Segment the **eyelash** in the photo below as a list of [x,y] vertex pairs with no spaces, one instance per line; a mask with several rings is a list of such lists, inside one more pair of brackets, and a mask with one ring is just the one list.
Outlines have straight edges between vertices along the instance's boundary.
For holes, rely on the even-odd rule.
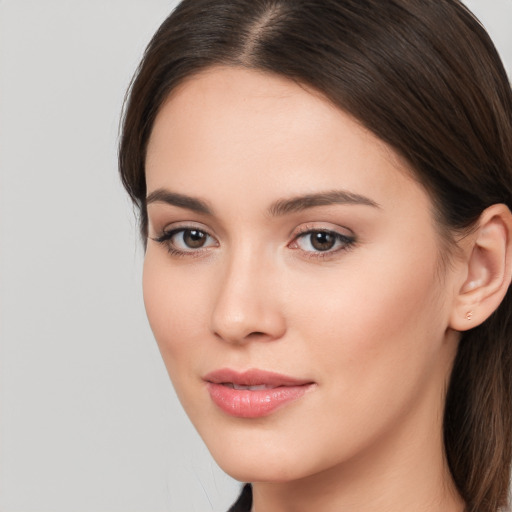
[[[337,248],[324,251],[309,251],[301,250],[306,255],[307,258],[326,259],[334,256],[341,252],[347,251],[354,247],[357,239],[353,236],[345,235],[333,230],[322,228],[306,227],[297,234],[288,246],[289,247],[294,245],[297,246],[297,240],[304,239],[314,234],[327,234],[334,237],[334,243],[341,245]],[[302,250],[299,247],[293,247],[293,249]]]
[[[337,253],[346,251],[350,249],[355,245],[356,241],[355,237],[344,235],[333,230],[310,227],[306,227],[304,230],[297,233],[293,239],[287,246],[293,250],[300,250],[305,254],[307,258],[324,259],[331,257]],[[202,234],[211,239],[215,240],[207,231],[194,227],[179,227],[168,231],[164,231],[160,236],[151,239],[160,244],[164,245],[171,256],[178,257],[200,257],[210,246],[187,250],[177,249],[171,242],[172,238],[180,233],[185,233],[188,231],[195,231]],[[330,249],[323,251],[306,251],[298,247],[298,240],[304,239],[308,236],[321,233],[334,236],[334,243],[341,246],[334,250]]]
[[201,233],[212,239],[214,238],[204,230],[192,226],[190,227],[180,227],[167,231],[164,230],[162,234],[158,237],[152,239],[156,242],[165,246],[170,255],[176,257],[198,257],[202,255],[204,251],[208,249],[208,247],[203,247],[196,249],[190,248],[190,250],[181,250],[173,246],[171,241],[173,237],[180,233],[184,233],[188,231],[193,231]]

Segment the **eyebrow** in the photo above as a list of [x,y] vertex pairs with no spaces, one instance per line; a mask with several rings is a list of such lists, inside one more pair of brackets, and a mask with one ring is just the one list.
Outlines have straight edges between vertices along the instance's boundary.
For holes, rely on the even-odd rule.
[[334,190],[325,192],[305,195],[289,199],[279,200],[272,204],[269,209],[269,213],[273,216],[280,216],[305,210],[310,208],[335,204],[344,204],[363,205],[380,208],[379,204],[367,197],[344,190]]
[[207,203],[199,199],[169,191],[165,189],[157,189],[146,197],[146,205],[157,202],[161,202],[182,208],[188,209],[195,212],[208,215],[214,215]]
[[[268,212],[272,216],[282,216],[293,213],[320,206],[326,206],[334,204],[341,204],[364,205],[377,208],[380,208],[379,204],[367,197],[344,190],[334,190],[325,192],[304,195],[295,197],[288,199],[282,199],[275,202],[269,207]],[[195,212],[208,215],[213,215],[213,211],[205,201],[189,196],[177,193],[164,189],[157,189],[148,195],[146,199],[146,205],[157,202],[161,202],[182,208],[188,209]]]

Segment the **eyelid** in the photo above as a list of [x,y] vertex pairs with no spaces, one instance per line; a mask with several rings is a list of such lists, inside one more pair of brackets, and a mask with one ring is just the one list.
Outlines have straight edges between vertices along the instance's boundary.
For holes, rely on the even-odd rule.
[[[322,223],[320,224],[307,224],[299,227],[292,235],[292,241],[287,245],[290,249],[299,251],[304,254],[307,258],[325,259],[335,257],[338,253],[347,251],[352,248],[356,243],[356,238],[353,232],[349,228],[333,227],[328,227]],[[337,242],[339,247],[323,251],[317,250],[306,250],[301,248],[298,243],[298,240],[314,233],[327,233],[331,234],[336,238],[335,247]],[[349,231],[349,233],[343,233],[344,230]]]
[[[209,233],[205,230],[193,227],[179,227],[164,231],[161,236],[157,238],[157,241],[168,240],[180,233],[183,233],[188,231],[192,231],[204,233],[209,238],[216,241],[216,239]],[[195,249],[190,249],[193,250]]]
[[329,223],[306,223],[294,229],[290,236],[294,239],[302,235],[308,234],[312,232],[320,232],[333,233],[341,236],[346,238],[355,239],[355,235],[352,230],[346,227],[333,225]]
[[[157,237],[164,233],[168,233],[171,231],[179,229],[196,229],[211,234],[212,231],[211,228],[199,221],[192,220],[188,220],[169,222],[165,223],[157,221],[154,225],[152,230],[160,235],[153,235],[153,237]],[[151,227],[151,221],[150,224]]]
[[[172,256],[200,256],[202,255],[213,247],[218,247],[219,243],[216,237],[211,234],[210,230],[199,223],[182,221],[170,224],[159,230],[160,234],[150,238],[154,241],[164,246]],[[210,239],[214,241],[214,243],[209,245],[196,248],[188,248],[186,249],[175,246],[172,242],[172,238],[181,233],[182,233],[188,231],[199,231],[205,234]]]

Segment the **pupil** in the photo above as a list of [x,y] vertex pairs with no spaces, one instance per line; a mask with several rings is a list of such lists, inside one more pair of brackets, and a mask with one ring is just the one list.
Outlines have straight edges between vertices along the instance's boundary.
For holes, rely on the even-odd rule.
[[203,232],[196,230],[186,230],[183,235],[185,244],[190,248],[199,248],[203,246],[205,242],[206,236]]
[[326,251],[332,249],[335,243],[335,237],[333,234],[324,232],[319,232],[311,234],[311,243],[314,248],[319,251]]

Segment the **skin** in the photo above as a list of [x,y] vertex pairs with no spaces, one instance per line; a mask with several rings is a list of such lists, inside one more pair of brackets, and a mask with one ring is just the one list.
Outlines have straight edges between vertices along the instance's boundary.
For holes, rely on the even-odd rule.
[[[146,172],[149,197],[162,190],[201,200],[209,213],[155,199],[148,204],[149,234],[144,270],[144,297],[149,320],[171,378],[183,406],[219,465],[238,480],[254,482],[254,511],[461,511],[464,505],[454,489],[443,454],[442,415],[445,391],[460,335],[450,327],[459,290],[468,272],[458,259],[443,265],[441,242],[428,194],[411,176],[410,170],[394,151],[319,94],[278,76],[236,68],[213,68],[190,79],[174,91],[157,116],[148,147]],[[312,389],[301,398],[261,418],[235,418],[220,410],[212,401],[203,378],[207,373],[222,368],[267,370],[314,382]],[[334,203],[282,212],[269,211],[278,201],[337,190],[366,197],[371,204]],[[341,237],[330,251],[316,251],[307,230],[327,230],[354,240],[350,245]],[[155,240],[164,233],[179,228],[197,229],[208,235],[202,248],[188,248],[182,232],[165,242]]]

